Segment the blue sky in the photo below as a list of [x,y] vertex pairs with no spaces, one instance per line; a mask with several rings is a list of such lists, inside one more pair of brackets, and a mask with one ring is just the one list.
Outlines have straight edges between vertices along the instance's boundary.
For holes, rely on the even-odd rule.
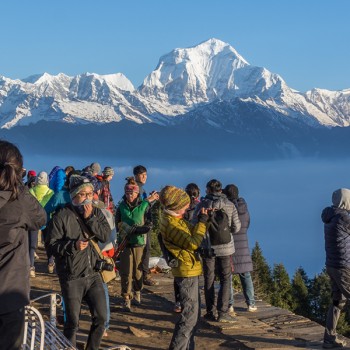
[[195,46],[201,42],[214,37],[229,43],[252,65],[265,67],[269,70],[282,76],[290,87],[303,91],[316,87],[334,90],[350,88],[350,47],[348,43],[350,36],[349,16],[350,10],[350,1],[344,0],[257,0],[253,1],[247,0],[138,0],[134,1],[104,0],[18,1],[14,0],[0,2],[0,35],[1,41],[0,74],[10,78],[23,78],[33,74],[47,72],[51,74],[62,72],[69,75],[91,72],[101,74],[123,72],[137,87],[156,66],[160,57],[175,48]]

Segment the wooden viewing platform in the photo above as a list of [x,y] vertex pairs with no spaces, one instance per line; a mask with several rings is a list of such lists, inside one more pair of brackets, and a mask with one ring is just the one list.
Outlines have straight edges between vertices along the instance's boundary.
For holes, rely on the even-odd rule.
[[[274,307],[262,301],[257,301],[258,312],[247,312],[242,294],[235,294],[235,310],[238,322],[234,324],[223,324],[201,320],[196,336],[196,349],[276,349],[322,349],[322,341],[324,329],[321,325],[286,310]],[[101,349],[118,345],[126,345],[132,349],[142,349],[151,350],[168,348],[178,315],[172,311],[174,298],[172,274],[161,273],[153,275],[159,282],[159,286],[145,287],[142,293],[142,302],[140,306],[133,306],[131,313],[122,312],[120,292],[120,281],[114,281],[109,284],[111,311],[110,329],[107,337],[103,338]],[[32,298],[54,291],[60,294],[60,289],[57,274],[47,274],[46,257],[44,251],[39,249],[37,252],[40,258],[36,263],[36,278],[31,278]],[[78,338],[82,343],[86,340],[90,322],[90,316],[88,308],[84,305],[82,312]],[[49,316],[49,302],[34,305],[45,315]],[[201,289],[202,304],[205,305],[203,292]],[[202,308],[202,316],[205,312],[205,308]],[[350,347],[350,339],[347,343]],[[58,326],[61,330],[63,326]]]

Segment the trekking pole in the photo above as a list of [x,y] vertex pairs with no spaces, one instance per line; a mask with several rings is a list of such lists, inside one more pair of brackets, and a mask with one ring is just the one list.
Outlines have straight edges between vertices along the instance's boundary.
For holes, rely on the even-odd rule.
[[128,239],[134,232],[137,226],[135,225],[131,227],[131,229],[126,235],[118,246],[113,256],[113,260],[116,261],[121,253],[122,253],[126,246],[128,241]]

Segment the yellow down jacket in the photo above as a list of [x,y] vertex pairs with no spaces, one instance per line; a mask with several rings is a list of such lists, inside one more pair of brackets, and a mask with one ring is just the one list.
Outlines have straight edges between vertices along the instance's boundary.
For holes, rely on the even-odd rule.
[[199,248],[206,231],[206,223],[199,222],[194,226],[181,218],[172,216],[162,211],[160,215],[160,230],[165,247],[172,253],[172,255],[178,259],[178,266],[172,268],[173,277],[194,277],[202,274],[202,266],[199,258],[199,254],[194,252]]

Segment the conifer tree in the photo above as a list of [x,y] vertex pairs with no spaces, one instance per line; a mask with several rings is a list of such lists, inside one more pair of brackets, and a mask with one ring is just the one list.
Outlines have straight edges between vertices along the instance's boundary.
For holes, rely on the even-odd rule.
[[308,287],[310,286],[310,282],[308,277],[306,273],[302,267],[299,267],[296,271],[293,277],[292,282],[292,288],[293,306],[294,306],[293,310],[296,314],[304,316],[310,318],[311,316],[311,308],[310,304],[309,291]]
[[283,264],[275,264],[272,275],[273,279],[273,288],[271,298],[271,303],[272,305],[286,309],[292,310],[294,306],[293,304],[292,291],[290,280],[289,276]]
[[266,261],[266,260],[263,256],[262,251],[257,241],[252,251],[252,258],[254,270],[253,269],[252,276],[256,297],[257,296],[269,302],[270,300],[270,292],[272,288],[272,284],[271,271],[269,266]]

